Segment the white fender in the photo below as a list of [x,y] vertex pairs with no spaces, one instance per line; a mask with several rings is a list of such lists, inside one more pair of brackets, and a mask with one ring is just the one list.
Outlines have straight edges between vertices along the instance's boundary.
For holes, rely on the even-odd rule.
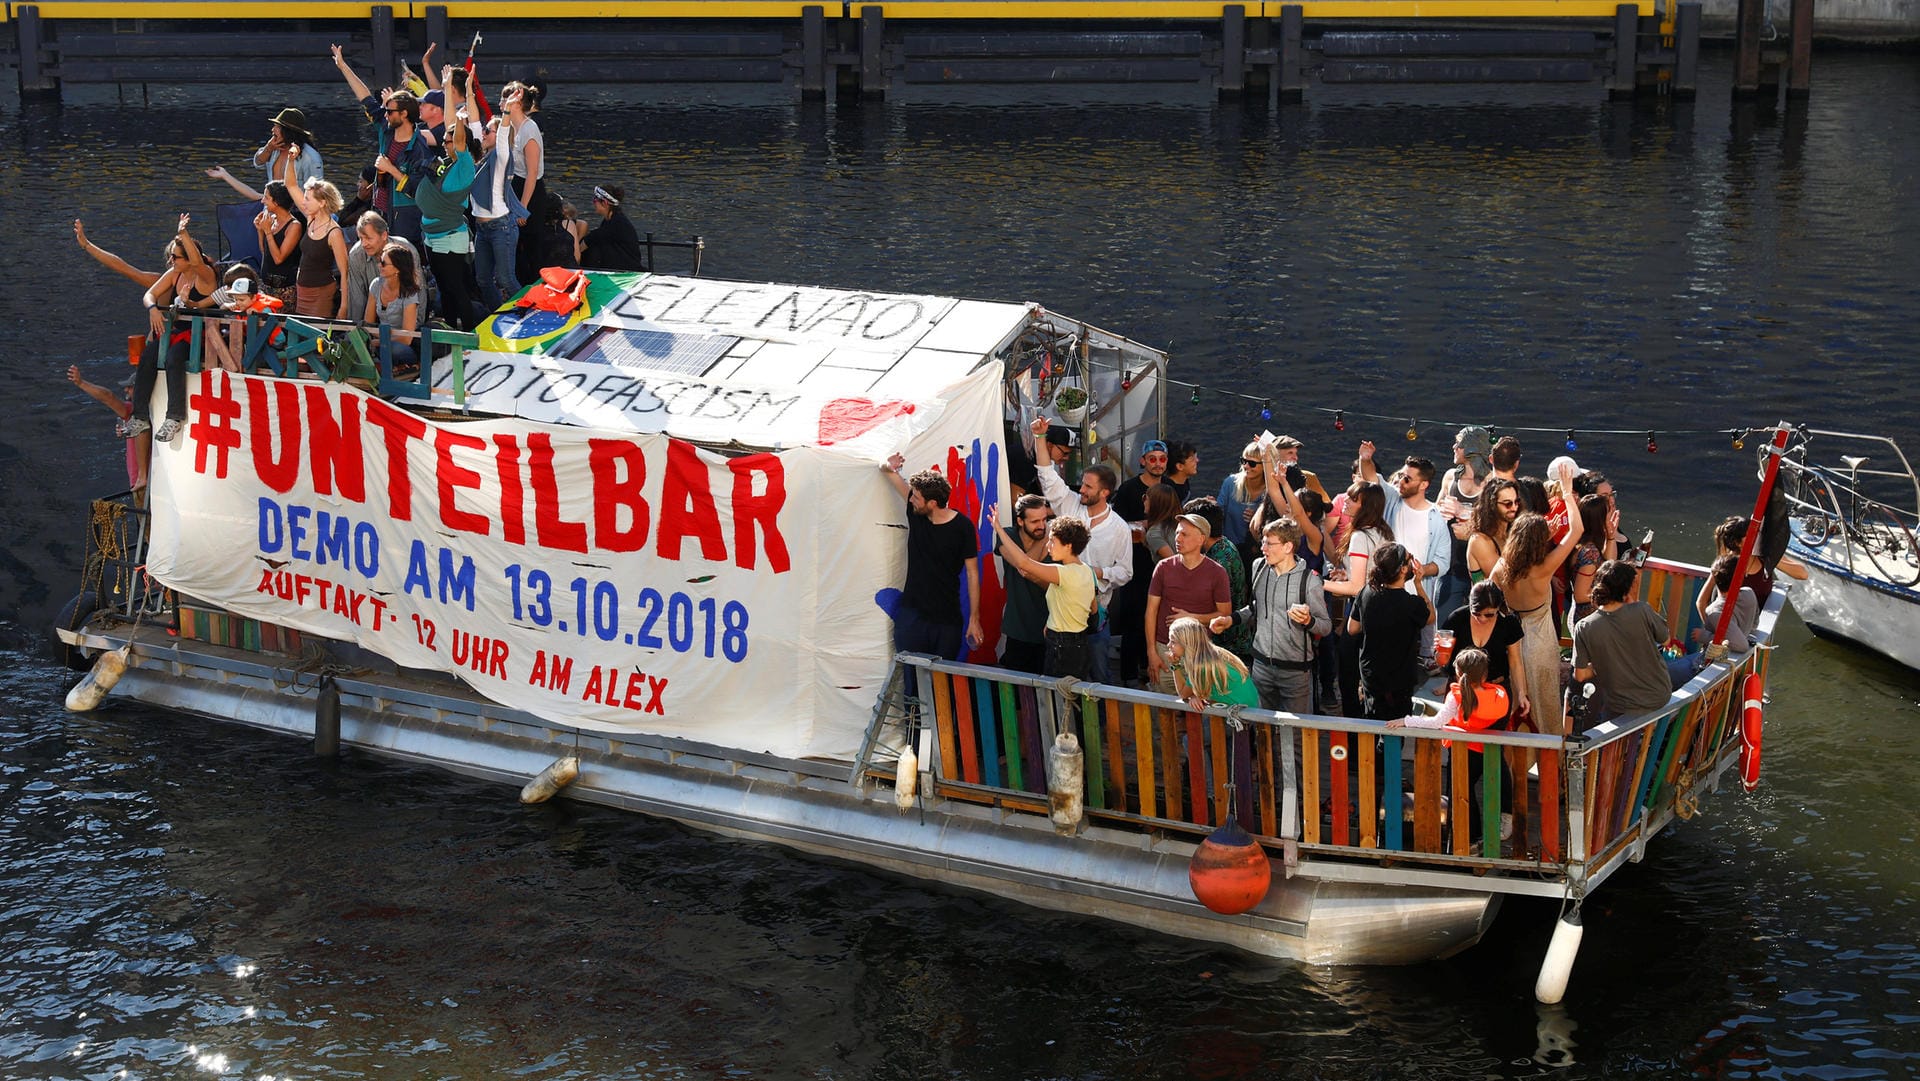
[[918,757],[911,745],[902,749],[897,762],[894,800],[898,809],[904,813],[912,807],[916,799],[918,778]]
[[574,756],[564,756],[551,763],[530,781],[520,792],[519,799],[523,804],[537,804],[547,801],[576,779],[579,773],[579,759]]
[[88,712],[97,707],[123,676],[130,663],[131,645],[104,652],[98,657],[86,676],[66,696],[65,705],[68,710],[76,712]]
[[1573,964],[1583,936],[1583,926],[1578,908],[1561,917],[1556,926],[1536,982],[1535,995],[1540,1003],[1552,1005],[1561,1002],[1568,984]]

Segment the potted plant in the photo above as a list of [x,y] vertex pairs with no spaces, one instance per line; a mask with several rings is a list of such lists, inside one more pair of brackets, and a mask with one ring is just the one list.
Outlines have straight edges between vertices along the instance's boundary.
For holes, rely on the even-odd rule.
[[1090,399],[1084,389],[1074,386],[1065,386],[1058,390],[1053,400],[1053,406],[1058,416],[1063,423],[1070,426],[1079,426],[1085,418]]

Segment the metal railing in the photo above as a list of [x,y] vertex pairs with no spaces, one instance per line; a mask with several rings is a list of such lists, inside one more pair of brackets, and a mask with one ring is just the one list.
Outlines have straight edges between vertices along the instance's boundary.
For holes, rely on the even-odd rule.
[[[858,771],[884,785],[894,776],[873,761],[879,744],[900,745],[905,733],[930,728],[929,795],[997,805],[1016,814],[1048,811],[1046,753],[1058,731],[1073,731],[1085,757],[1085,807],[1094,823],[1198,838],[1233,815],[1259,841],[1312,873],[1349,879],[1414,880],[1480,891],[1582,895],[1628,859],[1638,859],[1648,838],[1690,807],[1738,757],[1741,679],[1766,669],[1766,650],[1756,649],[1705,669],[1658,711],[1606,722],[1577,735],[1389,729],[1378,721],[1216,706],[1197,712],[1171,695],[1043,677],[899,653]],[[1642,577],[1649,601],[1684,628],[1675,604],[1705,573],[1699,568],[1652,561]],[[1511,842],[1499,844],[1502,789],[1507,787],[1514,824]],[[1785,595],[1775,593],[1758,636],[1764,639]],[[1467,741],[1486,747],[1478,757],[1460,753]]]
[[[1785,500],[1791,536],[1806,549],[1853,575],[1877,575],[1884,581],[1909,588],[1920,584],[1920,479],[1898,445],[1885,437],[1801,428],[1798,442],[1783,453],[1778,491]],[[1838,457],[1816,462],[1808,459],[1816,443],[1822,451]]]
[[[452,407],[463,408],[466,402],[465,353],[478,345],[472,333],[428,326],[418,331],[417,351],[421,359],[417,375],[406,379],[395,377],[392,351],[396,336],[391,327],[261,312],[233,315],[180,312],[172,317],[189,323],[191,336],[187,360],[189,374],[211,367],[288,377],[307,373],[328,381],[364,380],[387,398],[431,401],[435,353],[443,348],[450,373],[449,395]],[[158,348],[160,364],[164,368],[167,351],[163,343]]]

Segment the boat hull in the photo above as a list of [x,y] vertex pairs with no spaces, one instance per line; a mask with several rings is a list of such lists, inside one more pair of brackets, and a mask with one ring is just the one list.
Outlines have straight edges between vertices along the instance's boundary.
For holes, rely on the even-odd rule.
[[1920,590],[1900,587],[1850,569],[1828,558],[1825,553],[1794,542],[1789,549],[1808,568],[1808,580],[1794,587],[1792,603],[1804,622],[1818,633],[1860,645],[1920,671]]
[[[1309,872],[1287,877],[1276,864],[1273,887],[1257,909],[1235,917],[1213,914],[1194,901],[1186,874],[1195,843],[1189,838],[1096,825],[1071,838],[1057,835],[1045,817],[937,797],[903,814],[895,808],[892,789],[855,779],[846,763],[780,759],[665,738],[580,732],[485,702],[449,681],[363,674],[339,679],[339,740],[344,745],[497,783],[503,800],[559,756],[578,754],[580,778],[563,793],[574,799],[636,811],[727,836],[769,843],[1033,905],[1315,964],[1406,964],[1448,956],[1477,943],[1498,910],[1497,895],[1445,887],[1323,879]],[[311,740],[316,721],[314,685],[291,689],[289,672],[258,654],[140,634],[132,665],[113,695]],[[127,640],[120,631],[78,636],[88,649],[110,648]]]

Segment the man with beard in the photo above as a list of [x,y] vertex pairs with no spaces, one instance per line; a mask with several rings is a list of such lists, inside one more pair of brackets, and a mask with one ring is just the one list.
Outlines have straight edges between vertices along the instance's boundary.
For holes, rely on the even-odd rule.
[[[904,457],[894,453],[881,469],[908,506],[907,575],[895,613],[895,647],[898,651],[931,654],[947,660],[960,659],[962,646],[978,647],[983,640],[980,616],[979,544],[972,520],[948,506],[952,486],[939,472],[928,470],[903,478]],[[963,619],[958,581],[964,572],[967,604]]]
[[[1139,538],[1132,545],[1131,579],[1115,598],[1115,619],[1122,638],[1119,680],[1133,681],[1146,663],[1149,646],[1142,630],[1148,585],[1157,560]],[[1141,472],[1121,485],[1111,498],[1114,510],[1123,521],[1138,525],[1146,519],[1145,498],[1149,489],[1164,482],[1170,464],[1167,444],[1154,438],[1143,444],[1140,457]]]
[[[1021,576],[1009,561],[1004,576],[1006,598],[1001,627],[1006,640],[1000,659],[1003,667],[1036,675],[1042,673],[1045,653],[1044,629],[1048,613],[1044,586]],[[1007,538],[1019,546],[1030,559],[1040,563],[1047,560],[1047,523],[1054,517],[1045,498],[1036,494],[1021,496],[1014,506],[1014,524],[1003,528]]]
[[[1096,682],[1112,682],[1113,674],[1108,654],[1111,637],[1111,612],[1115,591],[1127,586],[1134,576],[1133,544],[1129,525],[1111,504],[1117,477],[1111,468],[1100,463],[1083,471],[1078,491],[1069,488],[1061,476],[1057,461],[1036,467],[1040,490],[1057,517],[1085,517],[1091,535],[1080,559],[1093,569],[1099,610],[1088,626],[1092,679]],[[1033,422],[1032,433],[1037,444],[1049,435],[1047,421],[1042,417]],[[1166,453],[1161,445],[1159,469],[1164,474]]]

